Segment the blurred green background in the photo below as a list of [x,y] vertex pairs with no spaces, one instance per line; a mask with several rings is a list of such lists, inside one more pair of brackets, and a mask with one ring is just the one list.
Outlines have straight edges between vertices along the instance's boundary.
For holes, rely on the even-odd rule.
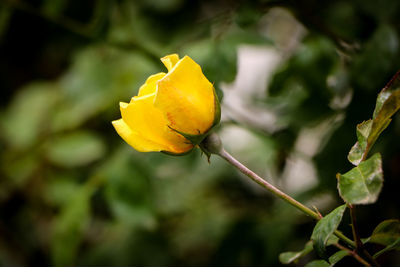
[[[227,149],[259,174],[308,205],[315,205],[324,215],[342,202],[337,194],[335,174],[352,168],[345,157],[356,140],[355,125],[371,117],[377,94],[400,67],[400,4],[398,0],[303,1],[255,0],[251,1],[149,0],[0,0],[0,86],[1,90],[0,131],[0,266],[279,266],[278,253],[290,250],[300,250],[309,239],[314,225],[312,220],[253,184],[220,159],[212,157],[210,165],[198,150],[185,157],[173,157],[158,153],[138,153],[126,144],[112,128],[111,121],[120,118],[118,101],[128,102],[149,75],[165,70],[158,58],[171,53],[188,54],[201,65],[205,74],[215,85],[222,100],[223,119],[219,130]],[[373,149],[383,153],[385,184],[378,203],[358,208],[361,237],[367,237],[381,220],[400,217],[398,191],[400,187],[400,116],[396,116]],[[392,252],[379,258],[384,266],[400,266],[399,253]],[[352,266],[356,264],[350,257],[336,266]],[[342,230],[350,235],[349,219],[345,217]],[[313,253],[296,265],[301,266],[315,257]]]

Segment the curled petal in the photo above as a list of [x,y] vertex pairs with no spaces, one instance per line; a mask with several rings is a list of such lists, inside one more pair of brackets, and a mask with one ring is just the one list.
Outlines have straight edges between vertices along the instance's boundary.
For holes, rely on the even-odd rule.
[[169,72],[170,71],[171,71],[176,64],[177,64],[179,60],[179,56],[176,54],[170,54],[172,55],[168,55],[162,58],[161,59],[162,63],[165,65]]
[[168,74],[162,73],[151,75],[139,89],[138,96],[132,98],[130,103],[120,103],[122,119],[113,121],[113,125],[121,137],[135,149],[142,152],[153,151],[160,151],[175,155],[181,155],[188,152],[202,141],[212,127],[220,121],[220,112],[219,103],[213,86],[204,75],[199,65],[193,61],[190,57],[186,56],[180,60],[178,54],[171,54],[160,59],[168,70]]
[[214,119],[215,109],[215,98],[213,85],[207,79],[203,74],[200,66],[189,57],[185,55],[168,74],[158,81],[157,90],[154,105],[162,111],[167,119],[170,127],[178,131],[189,134],[203,134],[212,127]]
[[122,118],[131,129],[138,134],[146,139],[165,147],[164,151],[166,151],[179,154],[192,149],[193,145],[188,143],[186,139],[177,133],[173,131],[168,127],[167,122],[162,112],[153,106],[155,94],[139,97],[134,97],[130,103],[121,103],[120,106]]
[[156,92],[156,83],[166,75],[165,73],[161,72],[150,76],[143,85],[139,88],[139,91],[138,96],[142,96],[152,94]]
[[118,120],[112,121],[112,123],[117,132],[121,137],[123,139],[131,146],[140,152],[161,151],[163,151],[169,149],[165,146],[151,141],[144,138],[137,133],[132,130],[125,122],[122,118]]

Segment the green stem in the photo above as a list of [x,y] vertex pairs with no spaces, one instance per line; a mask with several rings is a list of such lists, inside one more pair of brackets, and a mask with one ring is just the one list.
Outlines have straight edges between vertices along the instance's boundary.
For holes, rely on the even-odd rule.
[[337,230],[335,230],[334,233],[336,236],[346,243],[351,247],[354,248],[355,246],[355,242],[349,238],[339,231]]
[[227,161],[241,172],[266,189],[278,197],[284,200],[293,206],[315,219],[318,220],[320,219],[320,216],[315,212],[301,203],[291,197],[275,187],[263,179],[255,173],[249,169],[224,150],[222,150],[219,155],[220,156]]
[[[217,151],[213,151],[213,153],[218,155],[224,159],[229,163],[235,167],[241,172],[250,178],[255,182],[275,195],[280,198],[287,202],[304,213],[310,216],[316,220],[320,220],[321,216],[309,208],[283,192],[277,188],[266,181],[237,160],[222,148]],[[340,232],[335,230],[335,235],[346,243],[351,247],[355,247],[355,243]]]

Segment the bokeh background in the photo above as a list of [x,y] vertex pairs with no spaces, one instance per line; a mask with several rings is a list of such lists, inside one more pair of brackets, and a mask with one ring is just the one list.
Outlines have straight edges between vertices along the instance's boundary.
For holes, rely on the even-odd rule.
[[[0,0],[0,158],[0,266],[280,266],[278,257],[281,252],[301,249],[309,239],[314,225],[312,220],[253,184],[220,159],[212,157],[210,165],[198,150],[184,157],[173,157],[158,153],[138,153],[121,140],[112,127],[111,121],[120,117],[118,102],[130,99],[149,75],[165,70],[158,58],[171,53],[187,54],[199,63],[207,77],[214,83],[222,102],[223,119],[219,131],[227,150],[262,176],[309,206],[315,205],[324,215],[341,203],[336,188],[336,173],[348,171],[352,166],[345,157],[356,140],[355,125],[371,117],[377,94],[400,67],[400,2],[396,0],[297,1],[273,0],[233,1],[167,0]],[[381,220],[400,217],[400,116],[396,115],[376,145],[374,150],[382,152],[385,178],[384,188],[377,204],[360,207],[357,212],[362,237],[367,237]],[[399,253],[392,252],[379,258],[384,266],[400,266]],[[349,218],[345,216],[341,229],[350,236]],[[316,256],[312,253],[296,265],[301,266]],[[354,266],[353,259],[347,259],[337,266]]]

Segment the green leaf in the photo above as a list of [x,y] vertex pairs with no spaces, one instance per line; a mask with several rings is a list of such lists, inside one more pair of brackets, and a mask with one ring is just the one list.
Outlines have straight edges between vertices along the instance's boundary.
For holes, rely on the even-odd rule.
[[[314,242],[310,241],[305,244],[303,250],[296,252],[286,252],[282,253],[279,255],[279,259],[282,264],[287,264],[294,263],[298,262],[299,259],[305,256],[310,253],[313,249],[313,243]],[[337,243],[339,239],[336,236],[332,235],[327,239],[326,246],[332,245]],[[333,261],[336,258],[332,258],[334,255],[329,258],[329,259],[332,264],[331,259],[331,257]],[[339,255],[335,256],[339,258]],[[336,260],[339,261],[340,259]]]
[[388,246],[397,242],[397,249],[400,249],[400,243],[398,243],[398,242],[400,238],[400,220],[396,219],[389,219],[391,220],[386,220],[380,223],[374,230],[370,238],[370,242],[380,244],[386,246]]
[[313,245],[312,241],[308,241],[303,249],[303,250],[296,252],[286,252],[282,253],[279,255],[279,259],[282,264],[288,264],[293,262],[297,262],[300,258],[306,255],[312,251],[313,249]]
[[10,146],[19,149],[27,149],[38,141],[39,136],[46,132],[51,113],[58,98],[55,86],[51,83],[33,83],[19,91],[9,106],[4,115],[4,119],[0,120],[1,134]]
[[393,250],[400,250],[400,220],[396,219],[389,219],[391,220],[386,220],[380,223],[374,230],[370,238],[370,242],[380,244],[386,246],[385,248],[377,252],[373,257],[376,258],[388,251]]
[[87,226],[89,220],[90,214],[89,200],[93,191],[93,187],[84,186],[75,193],[74,198],[63,207],[60,214],[55,221],[53,230],[51,252],[54,266],[73,266],[78,251],[78,247],[81,241],[83,232]]
[[399,250],[400,246],[400,238],[398,238],[395,242],[389,245],[383,249],[374,254],[373,257],[376,258],[378,257],[382,254],[388,251],[393,250]]
[[320,220],[316,225],[314,229],[311,238],[312,242],[313,240],[314,249],[320,257],[325,257],[325,248],[330,237],[339,225],[347,205],[342,205],[337,208]]
[[345,257],[349,255],[349,252],[347,251],[341,250],[337,252],[336,253],[329,257],[329,262],[331,265],[332,266],[334,265]]
[[370,237],[366,237],[368,238],[361,238],[362,243],[365,244],[369,242],[370,241]]
[[368,137],[371,131],[371,127],[373,122],[372,120],[368,120],[361,123],[357,125],[357,127],[356,132],[358,141],[351,149],[348,156],[349,161],[353,163],[354,165],[358,165],[361,161],[364,155],[364,153],[367,147],[368,141]]
[[114,108],[120,100],[126,101],[135,95],[141,84],[145,81],[149,74],[159,71],[154,63],[139,53],[127,52],[101,46],[90,47],[78,53],[74,58],[70,69],[62,76],[58,82],[58,86],[60,90],[59,94],[62,98],[62,102],[60,102],[52,112],[52,119],[49,123],[49,127],[56,132],[73,129],[80,126],[86,121],[104,111]]
[[40,166],[40,158],[38,157],[38,153],[32,152],[30,153],[26,153],[22,155],[15,154],[11,153],[7,153],[7,157],[3,158],[1,163],[1,167],[4,172],[5,176],[10,179],[10,182],[18,186],[23,186]]
[[[383,78],[391,71],[396,68],[393,62],[392,58],[398,58],[399,38],[397,30],[391,25],[387,23],[380,23],[372,33],[369,40],[363,44],[363,48],[361,52],[354,56],[352,67],[352,76],[354,77],[358,87],[371,91],[375,90],[384,82]],[[386,5],[384,9],[389,9]],[[363,1],[364,5],[367,1]],[[381,5],[384,5],[380,0]],[[375,11],[376,9],[376,3],[375,5]]]
[[74,199],[77,191],[79,191],[80,186],[75,179],[74,174],[68,174],[56,172],[55,176],[50,179],[46,180],[46,188],[44,191],[44,197],[47,202],[53,205],[58,206],[65,206],[69,202]]
[[337,174],[339,194],[345,202],[352,204],[369,204],[374,203],[377,199],[382,188],[383,182],[382,162],[380,154],[377,153],[369,159],[361,163],[348,172],[344,174]]
[[330,267],[331,265],[327,262],[324,260],[317,260],[310,262],[305,265],[305,267]]
[[95,134],[90,132],[84,131],[78,131],[70,134],[67,134],[56,138],[48,143],[47,150],[47,156],[50,161],[60,166],[67,167],[73,167],[82,166],[90,163],[102,157],[105,153],[105,146],[102,140]]
[[99,172],[104,178],[106,182],[105,192],[105,196],[111,212],[116,219],[132,226],[138,226],[153,230],[157,222],[153,213],[153,208],[151,195],[149,195],[151,188],[148,177],[145,170],[138,167],[144,163],[139,163],[131,158],[131,152],[129,148],[124,147],[123,149],[119,149],[113,154],[109,156],[100,169]]
[[[285,252],[280,254],[279,257],[280,262],[283,264],[297,263],[299,259],[305,256],[310,253],[313,249],[313,243],[310,239],[310,241],[306,243],[304,248],[300,251],[296,252]],[[331,235],[328,239],[326,243],[326,246],[332,245],[337,243],[339,239],[339,238],[334,235]]]
[[357,143],[352,148],[348,156],[348,160],[355,165],[359,165],[361,161],[365,159],[369,151],[376,141],[381,133],[387,128],[391,121],[391,117],[400,109],[400,72],[398,72],[379,94],[377,98],[376,105],[372,119],[357,125]]

